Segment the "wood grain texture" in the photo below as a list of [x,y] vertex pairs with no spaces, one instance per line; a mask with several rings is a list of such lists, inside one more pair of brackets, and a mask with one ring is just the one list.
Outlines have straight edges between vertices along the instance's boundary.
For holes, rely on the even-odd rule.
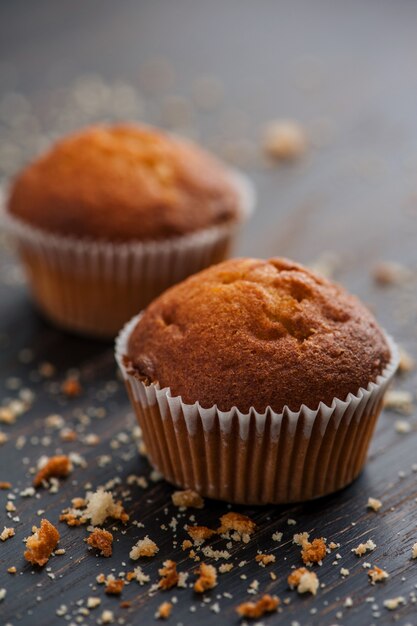
[[[294,117],[311,130],[324,125],[330,132],[329,141],[292,166],[269,167],[258,160],[247,168],[258,189],[259,209],[243,236],[239,253],[256,256],[285,255],[309,263],[328,250],[338,254],[336,277],[372,307],[385,328],[416,357],[417,126],[415,116],[417,90],[415,78],[417,6],[412,2],[366,1],[359,3],[241,1],[198,3],[189,0],[113,3],[108,0],[65,4],[43,0],[32,7],[21,0],[0,7],[0,57],[18,69],[16,88],[33,98],[42,87],[66,85],[82,72],[98,71],[111,80],[119,76],[136,81],[141,60],[158,54],[170,59],[178,75],[172,92],[189,95],[191,82],[201,74],[216,74],[225,86],[224,102],[215,112],[198,114],[198,126],[203,144],[213,145],[223,118],[240,119],[243,110],[244,134],[257,146],[263,123],[275,117]],[[11,426],[0,425],[10,440],[0,448],[0,480],[10,480],[17,491],[15,503],[20,521],[11,523],[5,513],[6,491],[0,492],[0,525],[15,526],[16,536],[0,545],[0,588],[7,588],[7,597],[0,605],[0,623],[24,626],[35,623],[50,626],[66,621],[55,613],[65,603],[74,623],[79,599],[98,595],[103,603],[83,619],[86,624],[96,624],[103,609],[112,609],[119,624],[151,624],[160,601],[178,597],[169,624],[238,624],[234,606],[251,597],[245,590],[257,578],[260,590],[292,600],[280,613],[264,619],[264,623],[330,626],[416,624],[416,609],[412,599],[417,581],[417,561],[411,561],[411,546],[417,541],[416,514],[416,415],[407,416],[413,431],[406,436],[395,433],[395,415],[387,410],[381,415],[365,471],[352,487],[323,500],[289,507],[236,508],[256,521],[260,529],[248,546],[233,544],[231,561],[236,568],[220,578],[218,587],[206,594],[207,605],[189,589],[149,596],[147,586],[127,585],[121,599],[133,601],[130,609],[120,609],[118,599],[105,596],[102,586],[94,590],[96,574],[131,570],[127,553],[138,538],[148,533],[159,545],[158,557],[143,566],[154,582],[163,559],[175,558],[179,570],[192,573],[196,566],[179,547],[173,549],[171,532],[160,530],[177,512],[170,503],[171,486],[160,481],[144,489],[134,486],[126,506],[132,518],[145,524],[144,531],[129,523],[125,535],[117,530],[112,559],[101,559],[88,551],[83,541],[87,531],[58,524],[66,554],[49,562],[54,578],[24,562],[22,540],[39,520],[38,509],[53,523],[72,497],[83,495],[86,483],[96,487],[117,476],[122,483],[114,491],[122,494],[129,474],[149,475],[150,469],[130,436],[134,421],[123,386],[117,382],[112,346],[64,334],[46,324],[32,308],[25,286],[8,282],[14,266],[8,251],[2,250],[0,273],[0,369],[2,398],[14,397],[7,379],[18,377],[37,394],[32,408]],[[286,578],[292,565],[300,566],[299,550],[292,544],[292,533],[304,531],[340,543],[338,565],[330,554],[317,570],[322,586],[316,598],[298,596],[287,589]],[[55,495],[42,490],[36,498],[22,498],[17,494],[32,483],[29,470],[42,454],[77,451],[86,458],[87,468],[77,467]],[[77,399],[65,399],[44,379],[37,380],[32,373],[45,360],[57,368],[52,382],[61,383],[70,368],[79,368],[83,391]],[[413,278],[402,286],[382,288],[374,285],[370,272],[379,259],[399,261],[414,270]],[[99,446],[60,442],[57,433],[46,431],[44,418],[58,412],[69,425],[101,436]],[[196,521],[214,527],[228,506],[208,501],[204,510],[195,512]],[[370,586],[363,561],[385,568],[391,576],[385,583]],[[370,537],[376,542],[376,550],[359,560],[350,550]],[[257,550],[275,554],[277,563],[263,570],[254,561]],[[391,613],[383,607],[383,600],[403,595],[407,603]],[[417,379],[415,373],[397,379],[397,386],[415,392]],[[17,356],[24,347],[33,350],[34,361],[24,366]],[[366,509],[368,496],[383,500],[379,514]],[[189,513],[180,520],[176,536],[181,543]],[[98,455],[111,455],[111,463],[99,467]],[[158,122],[158,116],[149,105],[146,119]],[[276,530],[284,533],[281,544],[270,540]],[[18,436],[27,439],[22,450],[15,449]],[[93,416],[96,407],[107,409],[103,418]],[[351,570],[348,579],[340,577],[340,566]],[[120,432],[127,433],[116,448],[112,447]],[[5,571],[14,564],[19,572],[14,577]],[[343,608],[346,597],[352,597],[353,607]],[[209,608],[218,601],[220,617]],[[215,540],[212,547],[224,548],[224,541]],[[277,573],[277,581],[270,580],[269,571]],[[296,520],[296,526],[287,525],[288,517]]]

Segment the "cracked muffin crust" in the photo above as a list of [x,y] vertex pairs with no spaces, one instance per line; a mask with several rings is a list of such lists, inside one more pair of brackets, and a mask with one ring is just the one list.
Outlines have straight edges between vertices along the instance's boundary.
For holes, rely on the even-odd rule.
[[321,401],[329,405],[335,397],[341,399],[374,381],[390,361],[390,351],[383,333],[367,308],[340,286],[291,261],[281,258],[262,260],[246,258],[227,261],[203,271],[166,291],[146,309],[129,337],[127,363],[136,375],[147,382],[159,382],[161,388],[170,387],[172,395],[179,396],[187,403],[199,402],[205,409],[215,405],[224,412],[235,406],[244,413],[253,407],[261,413],[268,407],[279,413],[286,406],[295,411],[303,404],[315,410]]
[[161,240],[194,232],[209,227],[230,222],[239,217],[239,201],[238,194],[223,165],[208,153],[186,140],[177,138],[145,125],[119,124],[111,126],[95,126],[61,139],[44,155],[25,168],[15,181],[11,191],[8,206],[9,213],[33,226],[57,234],[89,239],[119,242],[136,240],[140,241]]

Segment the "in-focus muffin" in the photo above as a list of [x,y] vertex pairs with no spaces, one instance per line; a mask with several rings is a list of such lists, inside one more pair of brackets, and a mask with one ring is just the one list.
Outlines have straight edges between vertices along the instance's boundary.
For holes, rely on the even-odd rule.
[[305,500],[332,492],[350,483],[361,471],[385,389],[396,367],[396,350],[368,310],[341,287],[291,261],[277,258],[272,260],[237,259],[224,262],[191,277],[170,289],[154,301],[139,318],[129,323],[118,339],[117,354],[144,436],[150,460],[171,482],[194,489],[207,496],[245,503],[276,503]]
[[51,150],[28,166],[14,181],[8,203],[9,228],[15,236],[37,303],[46,315],[64,327],[93,334],[114,335],[125,321],[167,287],[195,272],[226,257],[236,229],[247,213],[250,193],[241,178],[232,173],[221,163],[194,144],[146,126],[131,125],[93,127],[58,141]]

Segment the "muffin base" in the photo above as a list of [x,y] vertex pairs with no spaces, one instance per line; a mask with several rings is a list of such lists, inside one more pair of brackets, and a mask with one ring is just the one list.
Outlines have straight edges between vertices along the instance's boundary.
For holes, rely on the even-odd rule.
[[232,172],[231,176],[240,194],[241,202],[239,218],[232,222],[165,241],[122,243],[83,241],[70,237],[59,236],[37,229],[8,214],[4,216],[5,226],[15,241],[37,307],[46,317],[64,329],[95,337],[113,338],[124,324],[128,320],[168,287],[205,268],[226,259],[229,255],[242,222],[250,215],[254,205],[254,191],[249,181],[240,173]]
[[291,411],[286,407],[280,415],[268,408],[262,415],[252,409],[248,414],[242,414],[235,406],[228,412],[219,411],[216,406],[206,410],[197,403],[190,405],[183,403],[180,397],[172,397],[169,388],[161,389],[156,384],[146,385],[126,365],[124,359],[128,336],[139,318],[134,318],[119,336],[116,346],[116,357],[122,372],[130,399],[142,431],[150,462],[161,472],[168,481],[184,488],[192,488],[204,496],[244,504],[280,504],[314,499],[339,490],[351,483],[360,473],[364,466],[369,445],[382,404],[384,393],[398,365],[398,352],[392,340],[388,338],[392,357],[388,366],[375,382],[342,400],[335,398],[330,406],[321,403],[315,411],[303,405],[298,412]]

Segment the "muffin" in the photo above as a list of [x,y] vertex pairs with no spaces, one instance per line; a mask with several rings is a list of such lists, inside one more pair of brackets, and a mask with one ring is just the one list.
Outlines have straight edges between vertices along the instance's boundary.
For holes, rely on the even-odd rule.
[[37,304],[47,317],[68,329],[94,335],[113,336],[128,319],[166,288],[195,272],[226,258],[237,230],[252,205],[251,188],[243,177],[229,170],[212,156],[193,144],[150,127],[137,125],[95,126],[58,141],[51,150],[28,166],[13,182],[7,206],[7,223],[15,238]]
[[396,368],[398,359],[396,348],[366,308],[340,286],[289,260],[276,258],[270,260],[236,259],[221,263],[195,275],[168,290],[125,327],[117,340],[116,355],[142,430],[150,461],[171,483],[193,489],[206,496],[247,504],[285,503],[316,498],[340,489],[350,483],[361,471],[386,387]]

